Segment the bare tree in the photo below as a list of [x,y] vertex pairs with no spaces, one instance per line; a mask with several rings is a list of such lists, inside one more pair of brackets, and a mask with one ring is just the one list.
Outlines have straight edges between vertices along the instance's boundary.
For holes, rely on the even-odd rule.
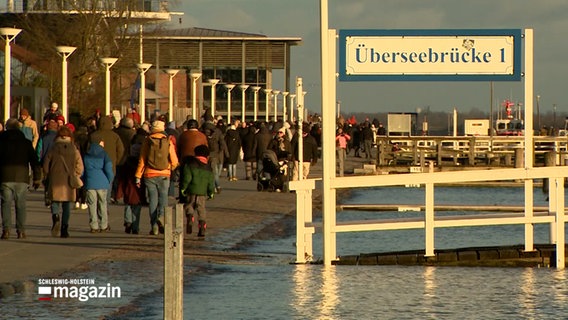
[[[144,11],[143,6],[145,2],[138,0],[114,1],[94,1],[84,0],[47,2],[40,0],[36,5],[50,13],[35,13],[31,10],[15,17],[15,25],[23,30],[17,44],[23,64],[14,84],[25,86],[40,86],[48,88],[52,100],[57,101],[61,100],[61,59],[56,50],[56,46],[63,45],[76,47],[75,52],[69,57],[68,78],[69,91],[68,99],[70,111],[78,113],[85,117],[104,104],[104,93],[105,83],[104,68],[98,60],[102,57],[124,58],[125,47],[131,47],[137,39],[136,32],[138,26],[148,24],[150,20],[135,18],[136,10]],[[113,70],[114,79],[120,78],[122,74],[133,72],[136,61],[121,61]],[[121,92],[120,81],[113,81],[113,92]],[[120,96],[115,94],[113,103],[118,104]]]

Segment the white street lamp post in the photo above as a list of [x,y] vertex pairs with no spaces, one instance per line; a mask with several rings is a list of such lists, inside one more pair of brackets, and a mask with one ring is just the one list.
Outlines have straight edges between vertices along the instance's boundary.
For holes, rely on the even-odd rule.
[[254,87],[250,87],[254,90],[254,106],[253,117],[253,121],[255,122],[257,121],[258,103],[258,93],[261,88],[262,87],[256,86],[252,86]]
[[197,80],[203,75],[200,73],[190,73],[190,76],[192,80],[192,118],[196,120],[197,106],[197,100],[196,102],[197,96],[196,92],[197,88]]
[[216,97],[216,91],[215,89],[220,80],[218,79],[209,79],[208,81],[211,85],[211,104],[210,111],[212,116],[215,117],[215,113]]
[[295,120],[294,112],[295,106],[294,108],[294,103],[296,96],[296,94],[291,94],[289,95],[290,99],[290,119],[293,123]]
[[146,63],[138,63],[137,68],[140,73],[140,83],[139,102],[141,122],[141,124],[145,122],[146,111],[145,100],[145,91],[146,87],[145,82],[145,73],[151,68],[152,64]]
[[307,118],[307,108],[305,108],[305,97],[307,93],[308,92],[304,91],[302,93],[302,113],[301,117],[302,121]]
[[281,93],[283,97],[283,121],[286,122],[287,120],[287,97],[289,94],[290,93],[285,91]]
[[76,49],[76,47],[66,46],[57,46],[56,49],[62,58],[62,99],[61,103],[62,107],[62,113],[65,118],[65,121],[68,122],[69,121],[68,116],[67,93],[67,76],[68,78],[67,69],[67,59]]
[[243,84],[239,85],[239,86],[242,92],[242,99],[241,117],[241,122],[245,123],[245,114],[246,98],[245,93],[246,91],[249,87],[249,85]]
[[265,120],[268,124],[269,118],[269,105],[270,97],[272,90],[270,89],[264,89],[264,91],[266,94],[266,100]]
[[115,64],[118,59],[110,57],[105,57],[107,58],[100,58],[100,62],[105,66],[105,115],[110,115],[111,111],[110,102],[110,68]]
[[4,66],[4,121],[10,118],[11,86],[11,50],[10,43],[21,31],[21,29],[9,28],[0,28],[0,34],[5,42],[4,59],[5,63]]
[[233,84],[226,84],[225,87],[228,91],[227,96],[227,123],[230,124],[231,122],[231,92],[233,88],[234,90],[235,85]]
[[168,120],[169,122],[173,121],[173,79],[177,73],[181,70],[175,69],[166,69],[165,71],[169,76],[169,95],[168,116]]
[[278,111],[277,113],[278,107],[278,103],[277,105],[278,100],[278,96],[280,93],[280,91],[278,90],[273,90],[274,98],[274,122],[277,122],[278,120]]

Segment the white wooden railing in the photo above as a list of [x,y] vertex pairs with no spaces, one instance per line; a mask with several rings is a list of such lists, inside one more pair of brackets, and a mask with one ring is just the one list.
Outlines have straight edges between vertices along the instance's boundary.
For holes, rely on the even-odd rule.
[[[425,209],[423,217],[414,219],[392,219],[332,222],[331,233],[383,230],[424,229],[425,235],[425,256],[429,257],[434,256],[434,236],[436,228],[521,224],[525,226],[525,251],[534,251],[534,224],[545,223],[550,225],[551,243],[556,243],[556,266],[562,270],[565,266],[565,224],[564,181],[568,174],[568,167],[552,167],[482,170],[443,172],[365,176],[336,177],[331,179],[332,189],[351,188],[362,188],[386,186],[402,186],[412,184],[419,184],[425,186]],[[525,212],[515,213],[435,217],[434,191],[437,184],[488,181],[507,181],[510,180],[524,180]],[[290,189],[296,191],[297,215],[296,263],[308,263],[313,257],[312,235],[316,232],[321,232],[322,223],[312,221],[312,192],[315,188],[315,179],[289,182]],[[535,213],[533,206],[533,195],[534,179],[549,179],[549,207],[547,213]],[[322,219],[329,219],[324,211]],[[335,240],[331,244],[335,253]]]

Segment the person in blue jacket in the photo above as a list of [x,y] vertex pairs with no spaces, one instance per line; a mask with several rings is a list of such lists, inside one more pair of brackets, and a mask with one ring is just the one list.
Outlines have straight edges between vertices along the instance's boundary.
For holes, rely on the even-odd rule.
[[108,222],[108,212],[107,193],[114,178],[113,166],[110,158],[104,149],[104,143],[101,139],[91,140],[83,159],[84,165],[83,181],[86,192],[86,199],[88,207],[89,219],[91,233],[106,232],[110,230]]

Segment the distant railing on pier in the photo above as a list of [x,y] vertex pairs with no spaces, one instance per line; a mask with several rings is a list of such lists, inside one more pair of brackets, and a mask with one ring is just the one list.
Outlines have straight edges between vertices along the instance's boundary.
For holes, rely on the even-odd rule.
[[[378,166],[399,165],[424,165],[429,161],[434,161],[437,166],[462,165],[484,165],[508,167],[515,167],[515,163],[522,165],[524,150],[524,136],[497,136],[493,137],[469,136],[456,137],[448,136],[423,136],[417,137],[379,136],[376,141],[378,150],[377,155],[377,162]],[[554,152],[556,158],[555,165],[565,165],[568,155],[568,137],[535,136],[533,141],[534,159],[534,166],[544,166],[545,153]]]

